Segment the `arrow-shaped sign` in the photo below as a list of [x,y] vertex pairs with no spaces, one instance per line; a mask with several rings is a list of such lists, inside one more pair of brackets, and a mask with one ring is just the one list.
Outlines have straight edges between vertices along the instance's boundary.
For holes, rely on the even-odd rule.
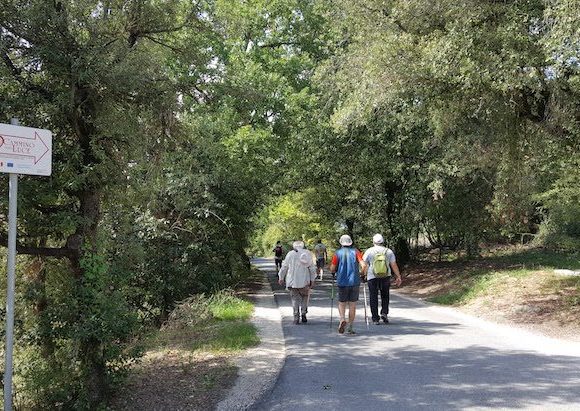
[[20,136],[4,135],[0,135],[0,156],[28,158],[33,159],[34,164],[37,164],[50,150],[36,131],[35,130],[33,138]]
[[20,174],[47,175],[51,175],[52,133],[48,130],[38,129],[4,124],[0,124],[0,172],[4,172]]

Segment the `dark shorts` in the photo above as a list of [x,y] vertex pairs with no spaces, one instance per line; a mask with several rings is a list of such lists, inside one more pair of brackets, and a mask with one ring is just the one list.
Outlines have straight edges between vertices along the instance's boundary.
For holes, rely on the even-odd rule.
[[316,263],[318,269],[323,269],[325,264],[325,260],[323,256],[322,258],[317,258]]
[[354,302],[358,301],[359,297],[359,293],[360,287],[358,286],[350,286],[340,287],[339,285],[338,290],[338,298],[339,302]]

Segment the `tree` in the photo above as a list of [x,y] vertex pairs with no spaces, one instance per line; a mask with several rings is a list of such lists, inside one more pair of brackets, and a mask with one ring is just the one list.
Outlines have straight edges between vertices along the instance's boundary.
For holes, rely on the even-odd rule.
[[[104,398],[108,387],[108,368],[115,366],[110,357],[112,347],[131,335],[131,330],[111,326],[131,317],[130,311],[120,307],[115,314],[104,309],[115,300],[124,305],[117,290],[108,292],[103,281],[111,278],[102,237],[103,202],[110,193],[123,187],[129,165],[152,142],[170,138],[171,120],[177,104],[178,82],[170,66],[163,64],[173,54],[188,54],[187,65],[206,67],[212,56],[198,50],[199,43],[208,43],[206,35],[212,31],[199,4],[177,1],[162,4],[148,1],[50,1],[15,1],[4,1],[0,14],[3,90],[2,111],[20,117],[23,124],[52,129],[55,136],[53,175],[50,179],[23,179],[21,194],[21,242],[18,246],[18,253],[65,259],[69,263],[58,266],[60,270],[68,269],[74,281],[61,291],[68,294],[69,306],[78,309],[74,315],[63,316],[66,326],[60,333],[55,328],[52,338],[65,338],[72,344],[78,344],[78,360],[82,365],[80,379],[84,381],[88,394],[87,403],[93,406]],[[83,397],[70,399],[78,407],[83,406]],[[40,274],[36,277],[40,282],[47,277]],[[121,286],[115,281],[111,287]]]

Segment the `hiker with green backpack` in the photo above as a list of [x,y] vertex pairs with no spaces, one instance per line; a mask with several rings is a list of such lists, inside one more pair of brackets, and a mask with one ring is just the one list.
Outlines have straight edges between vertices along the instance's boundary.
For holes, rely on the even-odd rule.
[[[400,286],[402,280],[393,251],[383,246],[384,240],[382,234],[375,234],[373,237],[373,247],[367,249],[363,255],[363,260],[366,264],[365,271],[368,286],[372,319],[373,324],[379,325],[381,320],[385,323],[389,322],[388,318],[389,308],[389,297],[391,281],[391,274],[394,273],[396,278],[394,282],[395,286]],[[378,306],[378,300],[379,292],[381,297],[381,309],[379,315]]]

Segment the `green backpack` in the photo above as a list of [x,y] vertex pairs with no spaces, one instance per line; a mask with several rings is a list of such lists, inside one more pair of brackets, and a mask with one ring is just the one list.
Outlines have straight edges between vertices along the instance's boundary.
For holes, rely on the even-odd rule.
[[389,276],[389,272],[387,260],[386,255],[386,249],[385,252],[376,254],[373,261],[372,266],[375,278],[384,278]]

